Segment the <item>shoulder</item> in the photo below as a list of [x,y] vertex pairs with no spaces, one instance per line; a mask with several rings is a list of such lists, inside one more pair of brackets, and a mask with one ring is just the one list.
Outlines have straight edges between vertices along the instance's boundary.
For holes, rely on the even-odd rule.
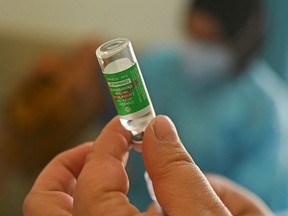
[[[288,89],[287,85],[280,77],[264,60],[260,60],[255,66],[256,70],[251,73],[251,77],[258,87],[263,93],[271,102],[272,105],[275,110],[275,114],[278,120],[280,127],[280,133],[287,134],[288,128],[288,116],[287,112],[288,108]],[[288,143],[288,136],[286,140]]]
[[285,107],[286,111],[288,107],[288,94],[287,96],[288,89],[287,85],[269,65],[266,61],[262,59],[258,59],[258,60],[254,62],[254,63],[248,72],[249,76],[253,82],[255,86],[264,96],[270,100],[272,104],[276,107],[277,111],[279,111],[280,107]]
[[[252,104],[260,106],[264,104],[269,104],[274,105],[279,102],[274,98],[279,94],[284,92],[286,87],[282,81],[268,64],[262,59],[259,58],[254,61],[246,71],[236,80],[239,93],[248,100]],[[288,99],[288,96],[283,97]]]
[[[246,122],[249,126],[258,130],[260,126],[263,129],[265,125],[270,128],[279,128],[279,103],[281,100],[276,98],[278,93],[271,89],[273,89],[271,82],[272,78],[263,78],[267,75],[274,77],[274,72],[261,60],[257,60],[243,73],[233,80],[227,83],[224,88],[222,88],[218,97],[222,104],[226,104],[225,109],[227,118],[236,124]],[[288,101],[287,95],[282,100]],[[287,106],[285,104],[286,109],[288,109],[288,103]],[[282,88],[279,92],[283,92]],[[277,85],[278,87],[282,85]]]

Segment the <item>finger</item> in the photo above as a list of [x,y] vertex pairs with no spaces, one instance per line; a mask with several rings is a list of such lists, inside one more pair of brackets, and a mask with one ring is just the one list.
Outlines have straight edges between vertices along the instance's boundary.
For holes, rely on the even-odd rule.
[[53,191],[60,191],[72,195],[76,181],[82,169],[85,162],[86,157],[88,153],[92,148],[92,142],[90,142],[79,146],[70,150],[64,152],[55,157],[44,169],[39,176],[36,181],[32,189],[32,190]]
[[151,213],[155,213],[156,214],[157,213],[161,215],[159,212],[159,211],[153,202],[148,208],[147,211],[148,212],[151,214]]
[[230,215],[229,211],[228,211],[213,190],[209,183],[203,174],[186,151],[179,138],[175,127],[170,119],[164,116],[158,116],[150,123],[145,132],[143,146],[143,159],[150,177],[152,181],[156,196],[163,210],[169,215],[205,215],[212,212],[212,213],[222,215]]
[[95,142],[91,152],[88,156],[86,163],[79,177],[75,191],[74,198],[74,202],[73,215],[100,215],[104,216],[109,215],[115,215],[119,216],[123,215],[127,216],[132,215],[138,212],[138,210],[130,204],[126,196],[128,189],[128,178],[125,169],[125,162],[127,158],[129,146],[132,140],[131,133],[123,129],[119,121],[119,118],[114,118],[103,130]]
[[209,181],[215,191],[222,201],[231,212],[234,216],[247,215],[274,215],[265,204],[255,195],[242,187],[223,177],[215,175],[206,175]]
[[87,143],[77,147],[60,154],[57,156],[46,166],[37,179],[29,194],[27,196],[23,205],[24,216],[44,215],[68,215],[72,210],[72,196],[77,179],[85,162],[85,159],[88,153],[91,149],[92,143]]

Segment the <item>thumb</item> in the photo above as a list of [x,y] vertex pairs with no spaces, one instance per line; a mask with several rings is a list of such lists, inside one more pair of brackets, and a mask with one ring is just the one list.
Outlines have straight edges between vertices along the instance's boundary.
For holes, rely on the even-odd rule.
[[215,215],[231,215],[212,188],[204,175],[187,152],[181,142],[178,136],[177,131],[172,121],[167,116],[158,116],[150,123],[145,132],[143,146],[143,158],[148,173],[153,183],[153,187],[158,201],[164,211],[169,215],[205,215],[211,213]]

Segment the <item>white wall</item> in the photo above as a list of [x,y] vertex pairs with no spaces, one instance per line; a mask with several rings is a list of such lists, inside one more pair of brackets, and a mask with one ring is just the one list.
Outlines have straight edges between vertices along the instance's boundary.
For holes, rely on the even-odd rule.
[[127,37],[136,42],[145,45],[154,41],[176,39],[181,37],[181,16],[187,0],[91,0],[27,0],[23,1],[17,0],[0,0],[0,34],[8,35],[16,35],[26,37],[31,37],[41,39],[53,39],[61,42],[69,42],[84,38],[88,36],[103,34],[112,37]]

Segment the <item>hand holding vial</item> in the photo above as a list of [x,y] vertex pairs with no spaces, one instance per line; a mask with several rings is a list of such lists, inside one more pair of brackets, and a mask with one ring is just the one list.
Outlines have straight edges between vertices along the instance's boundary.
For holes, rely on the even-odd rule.
[[[124,39],[120,38],[109,41],[100,46],[96,51],[96,55],[106,80],[109,88],[122,125],[126,130],[131,131],[133,138],[132,137],[134,148],[138,151],[142,152],[142,144],[144,131],[151,119],[155,117],[155,112],[143,78],[131,43],[128,39]],[[145,178],[150,196],[155,203],[157,209],[160,213],[162,211],[154,194],[151,181],[146,171],[145,173]]]
[[[128,156],[129,146],[132,141],[132,134],[123,128],[117,116],[105,127],[95,142],[84,144],[60,154],[46,166],[37,179],[32,189],[25,200],[23,212],[25,216],[42,216],[59,215],[88,216],[92,215],[111,216],[160,216],[164,214],[157,213],[153,207],[141,214],[138,209],[130,203],[126,195],[129,188],[129,181],[125,169]],[[169,216],[200,215],[272,215],[265,205],[252,194],[224,178],[216,176],[211,176],[207,179],[187,153],[179,138],[175,127],[170,119],[164,116],[158,116],[150,122],[145,131],[143,143],[143,156],[146,168],[152,180],[156,196],[165,214]]]
[[[268,208],[255,196],[224,178],[215,176],[209,176],[209,181],[194,162],[183,146],[173,123],[168,117],[162,116],[155,117],[155,113],[135,56],[130,42],[126,39],[117,39],[106,43],[96,50],[97,56],[114,101],[115,106],[120,117],[114,118],[103,130],[95,142],[82,145],[59,155],[49,163],[39,176],[25,200],[23,210],[25,216],[67,215],[82,216],[96,215],[107,216],[115,215],[120,216],[157,216],[166,215],[173,216],[196,215],[242,215],[246,214],[263,215],[272,215]],[[131,143],[141,145],[144,163],[147,170],[146,178],[150,195],[155,204],[147,212],[142,213],[128,201],[127,195],[129,188],[129,181],[125,168],[128,158]]]
[[[142,146],[144,131],[151,119],[155,117],[155,112],[150,98],[135,55],[131,42],[127,39],[120,38],[109,41],[100,46],[96,51],[96,55],[106,80],[109,88],[122,125],[126,130],[131,131],[134,148],[139,151],[142,151]],[[145,178],[150,196],[154,202],[156,210],[159,212],[163,212],[158,202],[153,189],[152,182],[147,172],[145,172]]]

